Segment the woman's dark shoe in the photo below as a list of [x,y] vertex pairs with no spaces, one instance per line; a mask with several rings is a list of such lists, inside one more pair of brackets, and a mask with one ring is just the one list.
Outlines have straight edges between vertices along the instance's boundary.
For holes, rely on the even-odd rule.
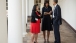
[[37,43],[39,42],[35,42],[33,43]]
[[46,41],[43,42],[46,43]]
[[48,40],[47,43],[50,43]]
[[35,41],[34,43],[36,43]]

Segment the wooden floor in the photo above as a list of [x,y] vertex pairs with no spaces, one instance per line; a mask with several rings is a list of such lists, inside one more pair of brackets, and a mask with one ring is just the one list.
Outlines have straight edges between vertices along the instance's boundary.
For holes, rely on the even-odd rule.
[[[62,43],[76,43],[76,34],[63,20],[63,23],[60,27],[61,40]],[[30,26],[29,28],[30,24],[28,23],[27,29],[28,35],[27,33],[26,37],[23,38],[23,43],[30,43],[31,35],[31,33],[29,31]],[[54,32],[52,30],[50,33],[50,43],[54,43],[54,39],[55,41],[54,36]],[[43,41],[43,37],[42,32],[40,34],[39,32],[38,43],[43,43],[44,39]]]

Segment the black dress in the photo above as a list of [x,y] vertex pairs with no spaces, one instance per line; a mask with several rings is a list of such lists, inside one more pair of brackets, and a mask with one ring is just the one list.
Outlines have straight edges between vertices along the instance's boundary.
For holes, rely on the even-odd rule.
[[42,9],[42,31],[48,30],[46,31],[52,31],[53,30],[52,25],[52,21],[50,15],[52,14],[48,15],[50,14],[44,15],[44,12],[48,12],[52,11],[52,7],[50,5],[48,8],[44,7]]

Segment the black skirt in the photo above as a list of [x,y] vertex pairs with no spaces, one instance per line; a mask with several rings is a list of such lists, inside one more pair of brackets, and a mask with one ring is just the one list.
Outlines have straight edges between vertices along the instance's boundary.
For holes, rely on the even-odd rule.
[[51,17],[47,15],[48,16],[44,16],[42,20],[42,31],[48,30],[46,31],[52,31],[53,30],[52,26],[52,22]]

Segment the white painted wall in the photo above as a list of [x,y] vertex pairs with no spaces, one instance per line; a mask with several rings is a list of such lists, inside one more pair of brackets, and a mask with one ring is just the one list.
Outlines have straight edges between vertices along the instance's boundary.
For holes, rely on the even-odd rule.
[[7,22],[6,9],[6,0],[0,0],[0,43],[7,43]]
[[28,10],[29,10],[27,15],[30,16],[31,16],[32,9],[34,5],[34,0],[30,0],[28,1],[29,3]]
[[61,5],[62,13],[62,18],[65,19],[76,31],[76,0],[60,0],[59,3],[60,7]]

